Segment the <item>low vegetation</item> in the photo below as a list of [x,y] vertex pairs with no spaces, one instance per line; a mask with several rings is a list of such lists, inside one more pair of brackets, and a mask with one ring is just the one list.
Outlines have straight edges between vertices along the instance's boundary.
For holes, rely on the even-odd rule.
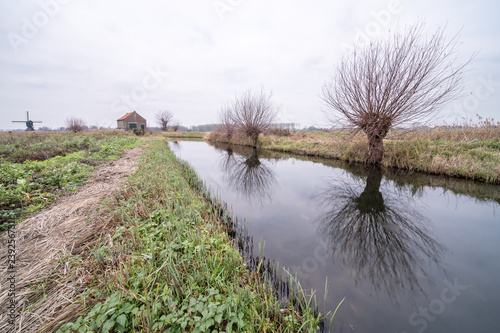
[[34,132],[28,133],[4,134],[0,135],[0,230],[6,229],[8,223],[16,222],[24,216],[38,210],[54,200],[62,191],[73,190],[83,184],[97,164],[118,159],[125,148],[129,148],[139,145],[142,141],[137,138],[110,131],[84,134],[43,134]]
[[0,132],[0,158],[4,161],[16,163],[21,163],[27,160],[35,161],[33,160],[41,161],[49,159],[56,156],[64,156],[71,153],[84,150],[92,153],[100,151],[103,146],[110,145],[118,138],[125,138],[130,139],[127,132],[109,131],[95,131],[77,134],[64,132],[16,132],[12,133],[4,132]]
[[[380,165],[387,167],[478,180],[491,183],[500,183],[500,124],[495,122],[491,119],[484,120],[480,118],[477,123],[469,123],[430,129],[400,130],[390,130],[385,141],[385,153]],[[368,158],[369,147],[364,133],[344,130],[332,131],[296,131],[288,135],[260,135],[259,144],[261,148],[307,155],[346,160],[350,162],[358,162],[365,163]],[[236,134],[229,140],[219,133],[213,131],[207,139],[216,142],[229,142],[234,144],[253,145],[244,135]]]
[[208,134],[205,132],[195,132],[197,131],[190,132],[186,131],[188,132],[166,132],[161,134],[165,136],[165,137],[175,139],[202,139]]
[[81,254],[69,259],[70,271],[85,271],[87,284],[81,288],[81,308],[69,307],[73,313],[60,314],[61,318],[69,318],[71,322],[59,323],[59,332],[132,332],[314,332],[317,328],[320,320],[311,311],[297,312],[293,304],[281,304],[272,294],[267,283],[256,273],[251,273],[228,234],[228,213],[215,207],[207,197],[203,186],[192,169],[185,163],[178,160],[163,142],[153,141],[141,158],[138,172],[129,179],[126,186],[108,202],[98,214],[103,223],[114,226],[109,238],[103,237]]

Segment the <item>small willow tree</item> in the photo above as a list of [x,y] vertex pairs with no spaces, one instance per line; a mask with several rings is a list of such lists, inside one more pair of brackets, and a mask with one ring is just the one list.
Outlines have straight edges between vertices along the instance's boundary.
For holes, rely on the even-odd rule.
[[160,110],[155,114],[155,118],[162,131],[167,131],[169,123],[171,122],[174,116],[173,113],[167,110]]
[[235,132],[236,128],[236,126],[232,118],[232,110],[230,105],[226,105],[221,108],[221,110],[218,115],[219,119],[219,123],[217,127],[217,131],[219,131],[223,135],[226,140],[230,140],[233,136]]
[[458,35],[447,42],[443,29],[439,28],[428,38],[424,32],[425,23],[419,23],[408,28],[402,33],[395,33],[388,39],[373,42],[365,46],[357,46],[349,53],[344,54],[330,81],[323,85],[321,97],[328,107],[324,115],[333,124],[339,124],[344,127],[362,130],[367,136],[369,148],[367,162],[377,164],[381,162],[384,152],[383,140],[391,128],[412,123],[429,121],[436,113],[441,108],[460,94],[463,72],[472,59],[462,62],[458,59]]
[[263,88],[258,92],[253,92],[252,90],[248,90],[234,100],[234,102],[225,108],[223,112],[227,115],[229,123],[234,124],[236,130],[243,132],[246,136],[252,140],[253,146],[256,149],[259,135],[271,127],[275,120],[278,114],[279,108],[272,100],[272,93],[266,93]]
[[84,131],[87,127],[85,121],[80,118],[72,117],[66,119],[66,124],[67,130],[75,133]]

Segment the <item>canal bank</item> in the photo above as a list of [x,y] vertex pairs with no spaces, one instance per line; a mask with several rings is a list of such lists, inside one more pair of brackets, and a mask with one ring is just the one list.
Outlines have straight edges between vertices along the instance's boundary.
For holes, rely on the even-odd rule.
[[[422,129],[410,131],[391,131],[384,141],[385,151],[381,165],[385,167],[474,180],[495,184],[500,184],[500,126],[491,124],[481,127],[467,127],[428,129]],[[344,160],[350,162],[364,163],[368,155],[368,144],[365,136],[361,131],[356,134],[351,131],[333,130],[335,131],[297,131],[293,132],[281,131],[281,135],[272,134],[260,135],[259,142],[261,148],[304,155]],[[230,140],[222,133],[212,132],[205,137],[208,141],[242,145],[251,145],[250,140],[237,132]]]

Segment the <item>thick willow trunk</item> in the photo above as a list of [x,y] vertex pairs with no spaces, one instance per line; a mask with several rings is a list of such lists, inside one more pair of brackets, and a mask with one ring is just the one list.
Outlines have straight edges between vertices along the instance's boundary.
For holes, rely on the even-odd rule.
[[384,138],[377,135],[373,136],[368,136],[368,143],[369,149],[367,162],[370,164],[380,164],[383,158],[384,152],[384,147],[383,140]]
[[371,165],[367,167],[367,178],[366,185],[362,194],[356,199],[357,207],[362,214],[373,214],[380,213],[385,211],[385,206],[384,201],[380,188],[383,176],[383,172],[379,165]]
[[387,134],[391,125],[390,119],[382,119],[376,118],[363,127],[364,132],[367,134],[369,148],[367,162],[369,164],[380,164],[383,158],[384,154],[384,146],[383,141]]
[[250,168],[252,168],[260,166],[261,163],[258,157],[258,152],[256,148],[254,146],[252,156],[248,158],[245,162],[246,165]]
[[258,145],[258,138],[260,133],[252,133],[254,134],[250,135],[250,138],[252,142],[254,150],[255,149],[256,149]]

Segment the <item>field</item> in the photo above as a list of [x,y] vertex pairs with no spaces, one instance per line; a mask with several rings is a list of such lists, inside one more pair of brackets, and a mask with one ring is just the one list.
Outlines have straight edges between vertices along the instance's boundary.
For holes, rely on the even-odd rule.
[[[173,155],[163,139],[147,140],[146,148],[135,148],[118,160],[122,147],[132,148],[143,141],[131,136],[115,136],[108,134],[61,135],[54,138],[24,133],[19,139],[28,146],[44,140],[47,144],[39,146],[48,151],[55,144],[74,147],[48,159],[15,163],[6,153],[2,163],[12,170],[10,180],[4,187],[23,200],[16,227],[18,255],[24,259],[18,264],[16,276],[19,318],[23,318],[23,327],[35,331],[81,332],[85,331],[120,332],[138,331],[149,332],[211,331],[230,332],[283,332],[314,331],[318,326],[320,319],[313,302],[303,291],[296,293],[302,303],[278,301],[271,288],[271,280],[264,280],[259,272],[265,272],[263,262],[256,261],[254,270],[249,270],[250,263],[243,259],[236,245],[243,241],[238,236],[230,212],[208,194],[192,169]],[[44,192],[30,183],[44,183],[47,177],[69,180],[45,189],[54,191],[44,205],[60,194],[54,203],[27,219],[20,218],[36,209],[25,193],[32,197]],[[86,181],[90,182],[71,195],[61,195],[65,190],[73,190]],[[0,316],[0,330],[9,329],[6,318]],[[8,299],[5,294],[0,294],[0,306],[6,306]],[[284,280],[301,290],[290,276]],[[6,248],[1,247],[0,260],[5,260]],[[27,184],[35,189],[23,188],[15,193],[18,187]],[[3,138],[14,146],[15,137]],[[82,141],[94,148],[82,149]],[[85,172],[69,172],[78,166]],[[34,163],[43,163],[36,168],[30,167]],[[97,169],[89,179],[93,167]],[[19,184],[18,179],[28,179]],[[130,173],[128,180],[122,180]]]
[[2,133],[0,137],[0,228],[4,229],[8,223],[15,223],[25,216],[42,208],[63,192],[75,190],[84,183],[95,167],[103,163],[113,161],[119,158],[124,149],[135,147],[143,141],[133,136],[125,136],[122,132],[104,131],[84,134],[59,134],[30,132],[10,134]]
[[[390,132],[384,141],[385,153],[381,164],[387,167],[476,180],[496,184],[500,183],[500,126],[490,121],[484,121],[478,125],[461,125],[454,128],[444,128],[409,130],[395,130]],[[362,162],[366,161],[368,150],[368,144],[365,136],[362,132],[358,132],[337,130],[338,131],[299,131],[293,132],[288,135],[261,135],[259,139],[261,148],[285,152],[345,160],[349,162]],[[240,135],[236,135],[230,142],[236,144],[251,145],[248,139]],[[210,135],[209,140],[219,142],[228,142],[225,138],[214,132]]]

